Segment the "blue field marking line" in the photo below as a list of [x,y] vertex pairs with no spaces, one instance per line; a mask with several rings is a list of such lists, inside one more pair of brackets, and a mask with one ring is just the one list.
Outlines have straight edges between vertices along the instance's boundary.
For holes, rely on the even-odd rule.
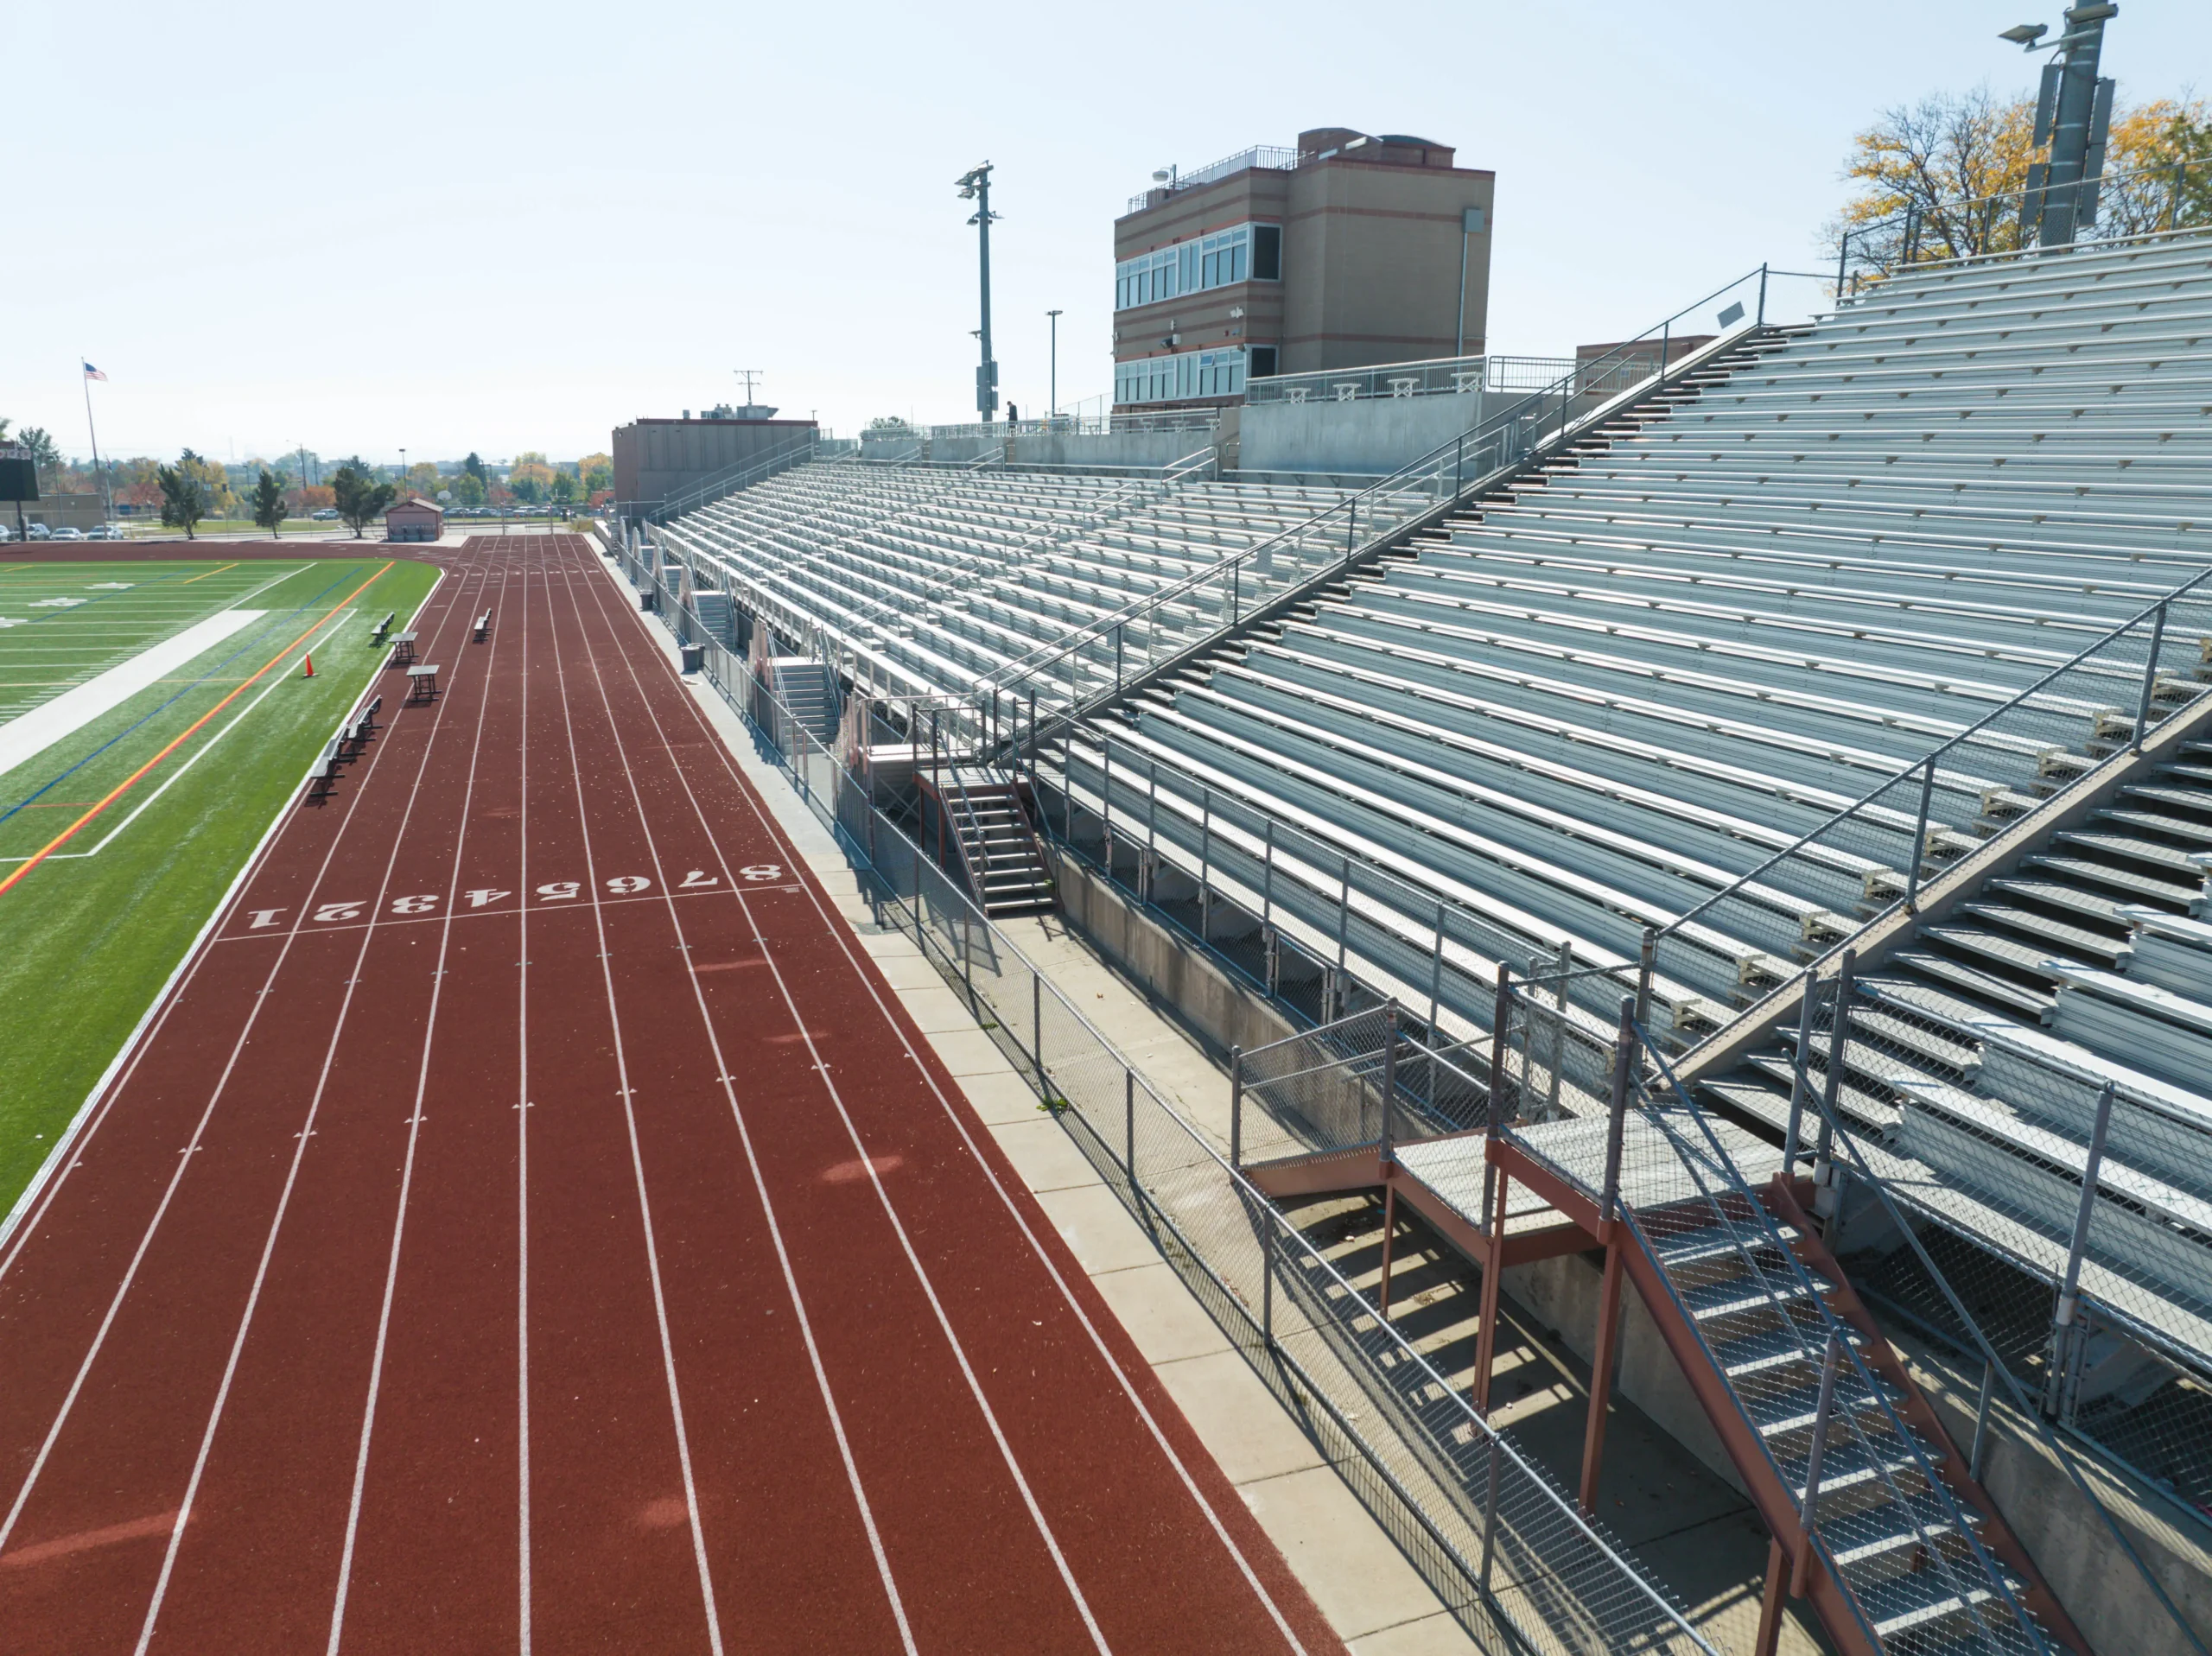
[[[21,800],[0,811],[0,824],[37,801],[44,794],[165,711],[177,701],[194,691],[238,657],[255,648],[255,640],[264,636],[264,624],[247,630],[241,644],[209,667],[200,677],[183,686],[154,708]],[[309,608],[345,579],[343,573],[311,596],[286,612],[270,612],[272,617],[293,617]],[[359,567],[350,563],[341,567],[349,570]]]

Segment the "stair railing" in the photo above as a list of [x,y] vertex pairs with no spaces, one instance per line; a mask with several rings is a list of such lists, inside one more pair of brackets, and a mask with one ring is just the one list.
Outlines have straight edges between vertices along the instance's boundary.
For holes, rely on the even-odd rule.
[[[1765,1290],[1808,1363],[1824,1356],[1827,1340],[1836,1340],[1859,1385],[1881,1411],[1893,1437],[1910,1454],[1929,1490],[2037,1652],[2052,1648],[2044,1631],[2014,1593],[2003,1567],[1990,1555],[1951,1489],[1927,1454],[1924,1440],[1897,1412],[1884,1383],[1866,1364],[1853,1342],[1854,1330],[1842,1322],[1724,1146],[1707,1114],[1690,1101],[1662,1053],[1651,1046],[1646,1031],[1637,1031],[1675,1104],[1671,1110],[1651,1103],[1649,1088],[1640,1088],[1642,1118],[1663,1134],[1706,1202],[1727,1231],[1751,1278]],[[1787,1276],[1821,1318],[1824,1347],[1817,1353],[1779,1298],[1726,1209],[1700,1171],[1700,1162],[1714,1169],[1760,1233],[1760,1240],[1783,1260]],[[1948,1555],[1935,1545],[1911,1501],[1900,1489],[1860,1428],[1856,1410],[1846,1410],[1841,1418],[1879,1475],[1895,1507],[1911,1522],[1924,1555],[1938,1564],[1983,1644],[1994,1652],[2003,1649],[1973,1604]],[[1815,1521],[1806,1538],[1827,1558],[1830,1571],[1872,1637],[1862,1608]],[[1635,1212],[1624,1202],[1621,1210],[1664,1280],[1668,1274]],[[1684,1143],[1672,1120],[1684,1114],[1695,1123],[1706,1144],[1701,1151]],[[1691,1317],[1689,1325],[1711,1357],[1703,1333]],[[1770,1449],[1766,1456],[1781,1475],[1780,1465]],[[1676,1310],[1687,1317],[1688,1310],[1676,1297]],[[1785,1490],[1796,1487],[1783,1474]],[[1766,1446],[1754,1423],[1753,1434]]]
[[[1871,1191],[1983,1359],[1986,1374],[2002,1383],[2017,1415],[2032,1428],[2044,1451],[2063,1470],[2078,1494],[2098,1515],[2101,1523],[2192,1649],[2201,1656],[2212,1655],[2128,1537],[2078,1469],[2075,1459],[1936,1264],[1884,1178],[1872,1169],[1855,1136],[1832,1108],[1824,1088],[1811,1084],[1802,1047],[1793,1061],[1802,1077],[1794,1090],[1820,1115],[1832,1153],[1850,1159],[1853,1181]],[[1977,1468],[1982,1459],[1978,1441],[1970,1458]],[[1832,1170],[1839,1183],[1844,1170],[1839,1164]]]

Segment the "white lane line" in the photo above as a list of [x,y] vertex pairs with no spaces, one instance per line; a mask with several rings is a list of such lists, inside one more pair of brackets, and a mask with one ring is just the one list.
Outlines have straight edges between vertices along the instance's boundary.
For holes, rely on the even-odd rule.
[[0,776],[16,769],[162,678],[264,617],[266,612],[233,608],[226,610],[165,639],[0,726]]
[[[219,928],[234,916],[237,898],[263,869],[282,828],[291,820],[291,806],[309,778],[302,774],[188,949],[60,1138],[53,1150],[0,1225],[0,1240],[9,1246],[0,1261],[0,1278],[3,1278],[109,1114],[115,1097],[127,1086],[143,1057],[158,1037],[179,998],[210,956]],[[425,612],[444,578],[442,571],[418,606],[417,616]],[[350,804],[334,841],[342,839],[353,811]]]
[[[1304,1647],[1276,1602],[1165,1433],[1148,1405],[976,1141],[955,1103],[944,1091],[856,955],[842,923],[810,882],[801,881],[822,924],[845,956],[855,977],[925,1082],[975,1160],[1175,1474],[1290,1648],[1304,1656]],[[720,736],[688,694],[682,698],[701,735],[710,744],[739,793],[772,842],[785,848],[788,867],[803,867],[798,850],[767,815],[734,762]],[[652,719],[702,827],[721,859],[721,847],[640,682],[639,698]],[[633,657],[623,647],[634,680],[638,677]],[[862,1164],[873,1170],[873,1159],[861,1149]],[[666,657],[655,653],[655,663],[668,671]]]
[[[652,855],[657,885],[683,959],[727,1105],[732,1114],[791,1305],[871,1552],[905,1649],[911,1653],[918,1650],[898,1586],[856,1463],[758,1154],[748,1121],[736,1095],[730,1064],[725,1056],[682,924],[678,909],[626,758],[625,767],[635,809]],[[610,732],[620,746],[620,738],[594,657],[594,666]],[[731,878],[725,865],[724,883]]]
[[[594,903],[593,909],[601,970],[657,1318],[664,1366],[682,1473],[688,1515],[710,1646],[715,1656],[723,1656],[723,1646],[676,1368],[660,1267],[644,1171],[619,1008],[608,957],[603,910]],[[599,886],[580,764],[575,752],[574,719],[564,716],[589,886],[596,897]],[[555,673],[566,716],[569,705],[557,619],[551,631]]]
[[[518,1344],[518,1641],[521,1656],[531,1656],[532,1644],[531,1510],[529,1314],[530,1297],[529,1259],[529,968],[528,907],[519,910],[518,930],[517,1142],[517,1206],[518,1247],[517,1332]],[[531,891],[529,874],[528,757],[530,733],[529,574],[526,568],[520,573],[522,653],[522,733],[519,740],[521,787],[518,826],[521,872],[518,891]]]
[[[0,1526],[0,1550],[3,1550],[84,1386],[176,1191],[203,1145],[205,1132],[258,1019],[259,1014],[301,930],[298,922],[288,932],[244,1023],[185,1148],[179,1152],[177,1167],[168,1182],[31,1466]],[[360,795],[357,790],[310,885],[310,898],[318,892],[340,845],[344,843]],[[18,1253],[33,1228],[27,1223],[15,1246]],[[49,1193],[39,1213],[41,1218],[53,1197]],[[372,755],[371,773],[379,755]],[[99,1120],[105,1121],[107,1112],[104,1107]]]
[[[182,1498],[171,1526],[162,1564],[136,1646],[137,1656],[144,1656],[150,1641],[248,1335],[257,1311],[258,1300],[318,1114],[367,952],[375,935],[374,928],[365,930],[327,1046],[326,1053],[270,1221],[251,1284]],[[441,728],[446,702],[442,700],[437,707],[380,881],[376,907],[382,911],[399,852]],[[366,792],[365,784],[355,795],[356,801]]]
[[[378,1405],[387,1351],[391,1313],[418,1149],[423,1105],[452,938],[454,910],[458,897],[485,721],[491,697],[489,682],[504,629],[481,659],[482,671],[475,676],[479,707],[450,865],[429,1003],[427,1010],[385,1281],[383,1287],[327,1646],[327,1656],[335,1656],[340,1649]],[[489,587],[488,574],[478,593],[480,599]]]

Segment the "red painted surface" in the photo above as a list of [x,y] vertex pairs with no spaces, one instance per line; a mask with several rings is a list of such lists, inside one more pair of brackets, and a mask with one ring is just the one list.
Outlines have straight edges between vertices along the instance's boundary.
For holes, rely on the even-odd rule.
[[[392,717],[325,809],[291,815],[0,1253],[0,1645],[19,1653],[153,1650],[1127,1651],[1340,1649],[766,814],[596,557],[573,536],[472,541],[420,621],[426,657],[458,662],[438,701]],[[491,642],[458,647],[487,606]]]

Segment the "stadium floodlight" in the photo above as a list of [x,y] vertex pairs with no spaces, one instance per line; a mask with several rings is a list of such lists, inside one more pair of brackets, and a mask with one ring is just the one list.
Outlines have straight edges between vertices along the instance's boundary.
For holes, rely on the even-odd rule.
[[2021,46],[2025,49],[2032,49],[2042,36],[2048,32],[2048,24],[2019,24],[2000,32],[1999,38]]
[[997,365],[992,357],[990,313],[989,225],[998,216],[990,211],[988,197],[992,164],[987,161],[957,180],[959,199],[976,200],[977,211],[967,222],[978,227],[981,299],[981,327],[976,332],[981,342],[981,358],[976,381],[976,403],[982,423],[991,424],[997,403]]
[[2069,246],[2095,220],[2114,84],[2098,73],[2104,26],[2120,10],[2111,0],[2087,0],[2063,11],[2064,34],[2047,41],[2048,26],[2020,24],[2000,33],[1999,37],[2030,50],[2052,50],[2056,54],[2045,66],[2036,108],[2032,145],[2050,145],[2049,161],[2034,164],[2021,208],[2021,235],[2047,248]]

